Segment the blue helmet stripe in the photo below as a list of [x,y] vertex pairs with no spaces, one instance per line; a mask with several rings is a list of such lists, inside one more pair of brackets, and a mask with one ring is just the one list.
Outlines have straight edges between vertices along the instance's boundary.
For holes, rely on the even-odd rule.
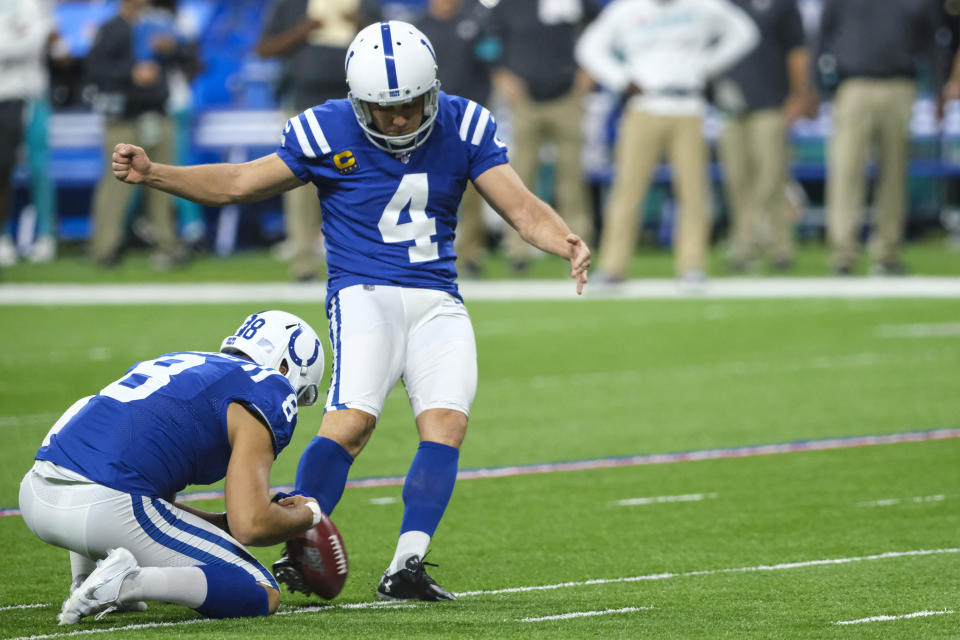
[[435,53],[428,42],[424,39],[419,40],[427,49],[430,53],[436,63],[437,62],[437,58]]
[[391,97],[399,96],[399,88],[393,48],[392,37],[389,22],[381,22],[381,29],[384,52],[389,93]]

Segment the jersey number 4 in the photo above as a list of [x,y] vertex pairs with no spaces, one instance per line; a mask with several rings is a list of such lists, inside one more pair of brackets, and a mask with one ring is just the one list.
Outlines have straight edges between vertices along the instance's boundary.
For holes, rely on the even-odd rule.
[[[384,241],[388,243],[415,242],[408,249],[410,263],[417,263],[435,260],[439,258],[437,242],[431,241],[431,237],[436,235],[436,220],[427,215],[426,210],[429,195],[428,178],[426,173],[406,174],[402,179],[395,193],[385,208],[378,223],[378,227]],[[408,207],[410,222],[400,222],[402,211]]]

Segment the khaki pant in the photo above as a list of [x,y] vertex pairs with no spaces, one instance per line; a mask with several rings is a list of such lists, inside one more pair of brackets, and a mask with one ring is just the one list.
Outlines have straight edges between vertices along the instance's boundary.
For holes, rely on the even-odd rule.
[[866,197],[866,182],[865,171],[871,144],[876,143],[879,177],[875,186],[873,229],[870,245],[873,259],[879,262],[898,262],[898,246],[902,238],[905,217],[907,165],[910,132],[909,127],[915,94],[914,81],[906,79],[860,79],[845,80],[838,89],[834,103],[833,130],[828,147],[828,174],[826,199],[828,236],[834,268],[850,266],[858,256],[858,233],[862,222]]
[[[576,92],[572,91],[558,99],[545,102],[526,101],[510,105],[513,125],[513,140],[509,155],[511,165],[528,188],[535,190],[540,167],[540,150],[544,142],[552,139],[557,149],[555,184],[557,211],[574,233],[582,237],[588,244],[592,242],[588,198],[581,165],[581,152],[582,142],[581,125],[583,117],[582,97]],[[513,262],[525,262],[529,257],[530,248],[515,230],[507,228],[504,238],[506,255]]]
[[731,259],[744,265],[753,260],[761,247],[765,248],[774,262],[787,262],[792,260],[794,252],[793,227],[786,195],[788,163],[787,123],[780,109],[766,109],[727,119],[719,144],[719,152],[725,175],[724,186],[731,214]]
[[[291,249],[290,271],[293,279],[310,279],[316,277],[320,267],[320,260],[317,250],[321,232],[321,205],[314,184],[308,184],[283,193],[284,220],[286,237]],[[286,114],[288,119],[297,116],[300,112]]]
[[[147,113],[132,121],[110,122],[105,124],[104,147],[107,170],[97,185],[93,201],[93,229],[90,244],[90,256],[94,261],[103,262],[112,260],[118,252],[125,238],[125,216],[131,190],[130,186],[116,179],[112,172],[110,159],[116,145],[120,143],[130,143],[143,147],[152,161],[169,164],[173,158],[173,126],[169,118],[157,113]],[[169,194],[155,189],[146,189],[144,195],[144,206],[152,221],[157,251],[172,256],[179,252],[179,242],[176,230],[176,216],[173,206],[173,199]]]
[[616,171],[606,210],[600,248],[600,268],[611,276],[624,278],[638,238],[638,208],[644,200],[653,175],[663,155],[667,155],[672,171],[674,188],[679,206],[673,236],[676,274],[681,276],[691,271],[704,269],[709,233],[709,185],[707,175],[707,147],[702,135],[700,116],[662,116],[628,109],[621,120],[615,152]]
[[486,230],[483,217],[483,199],[472,183],[468,182],[460,204],[455,247],[458,258],[465,264],[471,264],[477,267],[481,266],[485,257],[486,239]]

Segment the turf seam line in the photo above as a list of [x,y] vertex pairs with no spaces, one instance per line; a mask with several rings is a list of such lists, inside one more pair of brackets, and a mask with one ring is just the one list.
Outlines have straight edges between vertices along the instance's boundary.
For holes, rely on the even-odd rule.
[[582,617],[589,617],[612,614],[634,612],[645,610],[652,610],[654,606],[640,606],[638,607],[625,607],[617,609],[610,609],[594,611],[573,612],[562,614],[538,617],[531,617],[518,619],[517,621],[527,623],[545,621],[564,620]]
[[[925,556],[960,552],[960,548],[946,548],[895,552],[888,552],[864,556],[828,559],[746,567],[694,571],[681,573],[665,573],[614,579],[600,579],[527,587],[520,587],[496,590],[480,590],[455,593],[458,597],[481,596],[607,584],[686,577],[762,571],[775,571],[818,566],[846,564],[855,562]],[[204,618],[176,622],[148,623],[98,629],[81,630],[63,633],[10,638],[5,640],[42,640],[96,633],[102,633],[213,622],[215,620]],[[277,612],[282,615],[331,611],[337,609],[356,609],[389,608],[405,605],[375,601],[366,602],[311,606]]]
[[883,621],[888,621],[932,616],[937,615],[954,614],[953,610],[944,609],[937,611],[921,611],[908,614],[896,615],[885,615],[875,616],[853,620],[840,621],[833,623],[836,625],[848,625],[865,623]]
[[[804,440],[773,444],[763,444],[660,454],[648,454],[498,467],[491,467],[461,470],[457,475],[457,480],[464,480],[509,477],[560,472],[577,471],[723,459],[742,458],[787,453],[833,450],[892,444],[919,442],[960,438],[960,428],[942,428],[880,435],[852,436],[813,440]],[[361,488],[399,486],[403,484],[404,476],[388,476],[347,480],[346,488]],[[224,498],[222,490],[183,493],[177,498],[184,502]],[[13,507],[0,509],[0,517],[21,515],[19,509]],[[273,487],[272,491],[291,492],[292,486]]]

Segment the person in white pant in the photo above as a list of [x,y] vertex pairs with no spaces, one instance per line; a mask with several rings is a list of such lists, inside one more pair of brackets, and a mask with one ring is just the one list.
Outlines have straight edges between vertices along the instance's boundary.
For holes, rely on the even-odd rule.
[[[225,338],[218,353],[183,351],[137,363],[121,378],[70,407],[50,430],[20,486],[20,508],[27,527],[46,543],[69,550],[74,582],[58,618],[61,624],[75,624],[83,617],[123,609],[143,610],[148,600],[181,604],[215,619],[273,614],[279,603],[279,587],[271,574],[243,547],[278,544],[319,523],[323,515],[315,499],[300,495],[273,497],[269,493],[270,469],[277,454],[289,443],[297,421],[298,407],[315,404],[325,359],[315,331],[296,316],[282,311],[266,311],[250,315],[235,333]],[[174,501],[176,494],[190,484],[209,484],[225,478],[225,513],[209,513]]]
[[702,116],[706,105],[702,94],[707,80],[728,68],[758,44],[758,28],[746,13],[724,0],[614,0],[588,28],[576,45],[576,60],[600,85],[621,94],[626,103],[618,134],[615,153],[616,172],[605,215],[600,247],[601,280],[623,281],[638,235],[638,210],[663,153],[669,157],[679,211],[673,234],[676,275],[691,284],[703,280],[710,225],[709,183],[707,175],[708,149],[702,134]]

